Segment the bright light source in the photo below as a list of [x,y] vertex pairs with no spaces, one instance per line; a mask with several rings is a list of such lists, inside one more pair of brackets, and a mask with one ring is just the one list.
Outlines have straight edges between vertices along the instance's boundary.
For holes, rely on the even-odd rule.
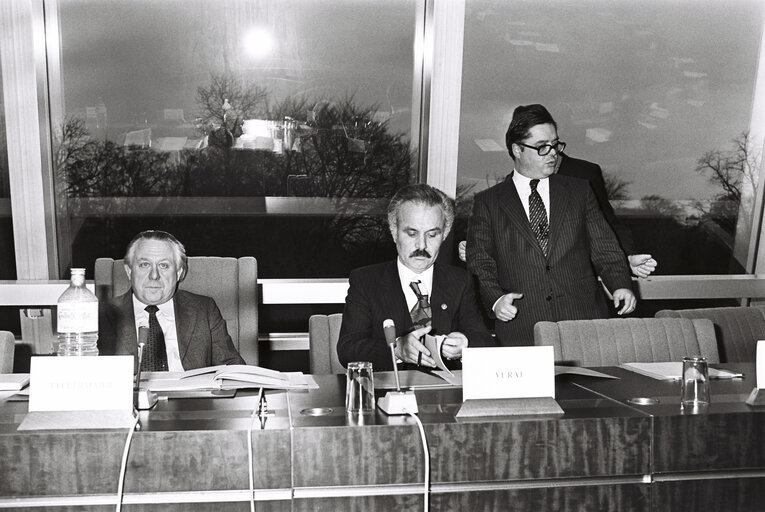
[[255,58],[262,58],[270,54],[274,46],[274,39],[272,34],[267,30],[263,28],[253,28],[245,36],[243,41],[246,53]]

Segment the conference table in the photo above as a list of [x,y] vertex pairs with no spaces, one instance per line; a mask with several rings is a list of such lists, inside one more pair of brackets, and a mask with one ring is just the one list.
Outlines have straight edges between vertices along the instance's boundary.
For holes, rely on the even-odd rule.
[[[121,503],[124,510],[199,510],[234,511],[257,510],[423,510],[427,504],[430,510],[765,510],[765,407],[751,407],[744,402],[755,383],[754,364],[719,365],[745,373],[744,378],[711,381],[711,405],[695,414],[680,409],[678,381],[659,381],[619,367],[595,368],[618,379],[568,375],[556,377],[556,398],[563,414],[489,417],[463,419],[456,416],[463,398],[459,386],[416,390],[428,453],[427,457],[417,422],[409,416],[387,416],[379,410],[363,415],[348,415],[344,409],[345,377],[341,375],[314,375],[319,388],[308,391],[267,391],[267,414],[253,414],[259,407],[257,390],[239,390],[235,397],[163,398],[152,410],[139,412],[140,429],[133,434],[128,453]],[[0,509],[39,510],[114,510],[128,429],[49,430],[17,431],[27,411],[27,401],[13,397],[0,402]],[[650,398],[653,404],[633,404],[633,398]]]

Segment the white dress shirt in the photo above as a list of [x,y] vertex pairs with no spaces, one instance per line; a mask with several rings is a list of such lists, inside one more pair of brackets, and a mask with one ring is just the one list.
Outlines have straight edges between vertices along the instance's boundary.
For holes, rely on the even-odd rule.
[[[529,206],[529,197],[531,193],[530,179],[515,171],[514,170],[512,178],[527,216],[527,218],[530,218]],[[549,179],[545,178],[540,180],[537,186],[537,190],[542,200],[546,211],[548,222],[549,224],[550,210],[549,187]]]
[[[168,370],[173,371],[180,372],[184,371],[181,361],[179,350],[175,320],[174,305],[174,301],[172,298],[168,301],[158,305],[157,318],[164,335],[168,364]],[[138,327],[149,327],[149,313],[144,309],[148,306],[141,302],[133,295],[133,302],[136,331],[136,339],[138,339]]]

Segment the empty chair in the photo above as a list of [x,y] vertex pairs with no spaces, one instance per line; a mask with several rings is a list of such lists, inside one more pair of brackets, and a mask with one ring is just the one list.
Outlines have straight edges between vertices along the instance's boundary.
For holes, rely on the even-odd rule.
[[[257,365],[259,360],[258,347],[258,307],[257,284],[257,265],[255,257],[188,257],[188,272],[184,280],[180,282],[179,289],[211,297],[214,299],[226,323],[228,332],[235,346],[247,364]],[[101,301],[126,293],[131,286],[124,268],[123,259],[98,258],[95,263],[95,279],[96,294]]]
[[309,319],[309,348],[310,368],[311,374],[324,374],[343,373],[346,371],[339,361],[336,350],[340,329],[342,322],[342,313],[338,313],[327,315],[312,315]]
[[721,362],[754,362],[756,358],[756,350],[757,340],[765,338],[765,316],[762,309],[755,307],[729,307],[705,308],[677,310],[662,310],[656,313],[657,318],[679,317],[692,319],[703,318],[711,320],[714,326]]
[[579,320],[552,322],[537,322],[534,331],[535,345],[550,345],[554,347],[555,361],[580,366],[610,366],[630,362],[650,362],[679,361],[686,356],[704,356],[712,363],[720,362],[712,322],[705,319],[694,320],[683,318],[615,318],[613,319]]
[[15,350],[15,339],[13,333],[8,331],[0,331],[0,374],[13,373],[14,356]]

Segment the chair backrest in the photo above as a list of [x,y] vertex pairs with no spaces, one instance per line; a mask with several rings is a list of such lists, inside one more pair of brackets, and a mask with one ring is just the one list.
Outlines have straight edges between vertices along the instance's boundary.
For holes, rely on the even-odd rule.
[[711,320],[714,326],[721,362],[754,362],[756,358],[756,352],[757,340],[765,339],[765,315],[760,307],[733,306],[735,307],[725,307],[673,310],[662,310],[656,313],[656,318],[678,317],[694,319],[703,318]]
[[[257,365],[259,360],[258,345],[258,308],[257,265],[255,257],[188,257],[188,274],[179,285],[179,289],[211,297],[214,299],[227,325],[227,329],[235,346],[247,364]],[[95,263],[95,279],[96,294],[100,300],[106,300],[125,293],[130,289],[130,283],[124,268],[124,261],[107,258],[98,258]]]
[[309,348],[310,368],[311,374],[330,374],[345,373],[345,370],[339,361],[336,350],[340,329],[342,322],[342,312],[328,315],[312,315],[309,319]]
[[683,318],[615,318],[592,320],[578,320],[554,322],[538,322],[534,329],[535,345],[553,345],[556,362],[572,363],[578,366],[608,366],[631,362],[653,362],[678,361],[687,356],[704,356],[712,363],[720,362],[712,322],[705,319],[692,320]]
[[15,348],[15,338],[12,332],[6,331],[0,331],[0,373],[4,374],[13,372]]

